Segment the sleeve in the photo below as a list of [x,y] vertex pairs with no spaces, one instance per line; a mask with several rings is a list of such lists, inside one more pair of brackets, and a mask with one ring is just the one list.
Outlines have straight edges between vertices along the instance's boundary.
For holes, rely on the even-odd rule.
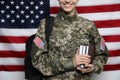
[[94,72],[99,74],[101,71],[103,71],[104,67],[104,63],[105,65],[108,59],[108,50],[106,44],[105,46],[105,41],[99,33],[97,29],[94,24],[93,22],[91,25],[92,30],[91,28],[91,34],[94,38],[95,46],[95,57],[93,61],[94,69],[93,73]]
[[53,50],[51,51],[53,52],[49,53],[50,52],[47,48],[47,44],[46,43],[44,31],[46,30],[44,30],[45,22],[43,21],[41,21],[41,23],[36,34],[36,37],[39,37],[40,39],[44,44],[43,46],[39,48],[34,42],[33,42],[31,54],[32,62],[33,66],[45,75],[49,76],[54,75],[67,71],[74,70],[74,67],[72,58],[67,58],[62,56],[60,57],[57,53],[56,55],[57,51]]

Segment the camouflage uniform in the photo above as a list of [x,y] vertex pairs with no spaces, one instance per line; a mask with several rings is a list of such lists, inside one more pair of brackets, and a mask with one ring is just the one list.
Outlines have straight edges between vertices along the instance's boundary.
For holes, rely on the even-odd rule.
[[[106,62],[108,57],[108,51],[106,47],[104,48],[106,49],[102,50],[100,48],[101,37],[93,23],[93,22],[90,21],[84,18],[77,16],[77,14],[71,17],[67,16],[60,11],[56,17],[55,17],[53,29],[50,37],[49,46],[47,44],[45,38],[45,19],[41,20],[41,23],[36,34],[36,36],[40,37],[40,39],[46,44],[41,48],[40,49],[33,43],[31,55],[32,59],[32,62],[35,68],[36,68],[40,71],[45,75],[47,76],[45,80],[90,80],[90,75],[93,73],[99,73],[103,70],[103,66]],[[95,58],[92,64],[95,66],[95,70],[92,72],[83,74],[75,69],[75,68],[73,64],[73,58],[80,44],[84,44],[89,45],[93,44],[94,41],[95,47],[95,52],[96,50],[95,57]]]

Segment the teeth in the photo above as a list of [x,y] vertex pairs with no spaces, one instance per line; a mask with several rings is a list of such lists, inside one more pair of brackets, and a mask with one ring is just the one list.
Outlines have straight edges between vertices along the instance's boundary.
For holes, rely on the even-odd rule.
[[69,7],[73,5],[72,3],[63,3],[64,6]]
[[65,5],[73,5],[70,3],[62,3]]
[[67,6],[71,6],[69,5],[64,5]]
[[65,4],[65,6],[71,6],[73,4]]

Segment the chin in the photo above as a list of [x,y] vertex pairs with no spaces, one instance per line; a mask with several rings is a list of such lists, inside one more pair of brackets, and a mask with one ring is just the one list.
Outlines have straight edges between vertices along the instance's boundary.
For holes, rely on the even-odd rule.
[[66,13],[70,13],[74,11],[74,9],[64,9],[65,14]]

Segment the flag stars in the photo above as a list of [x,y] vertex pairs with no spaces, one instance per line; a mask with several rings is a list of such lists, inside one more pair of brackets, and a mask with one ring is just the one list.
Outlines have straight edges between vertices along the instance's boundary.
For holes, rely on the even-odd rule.
[[10,11],[12,15],[13,14],[16,12],[13,10]]
[[39,6],[36,5],[35,8],[36,10],[39,9]]
[[22,10],[22,11],[19,12],[22,14],[24,14],[26,12]]
[[29,12],[32,14],[35,12],[33,10]]
[[37,3],[32,0],[31,1],[27,0],[28,1],[20,0],[17,2],[15,1],[17,0],[7,0],[9,1],[4,0],[0,0],[1,10],[0,8],[0,13],[2,16],[2,18],[0,18],[0,23],[5,24],[6,22],[12,24],[12,25],[17,24],[23,24],[21,25],[28,24],[32,24],[32,25],[36,23],[36,20],[42,19],[41,18],[40,16],[44,14],[46,11],[44,11],[44,4],[45,4],[44,0],[38,0],[38,1]]
[[6,2],[4,1],[0,1],[1,4],[4,4]]
[[44,12],[42,9],[40,12],[39,10],[40,14],[41,14],[45,13]]
[[22,18],[21,23],[25,23],[25,20],[23,19]]
[[5,19],[1,19],[1,23],[5,23]]
[[7,5],[6,8],[7,9],[9,9],[11,7]]
[[22,5],[24,5],[24,2],[22,1],[19,3]]
[[20,18],[20,14],[19,16],[17,13],[16,18]]
[[34,20],[32,18],[31,23],[34,23]]
[[1,12],[0,10],[1,14],[5,13],[5,10],[1,10]]
[[29,17],[29,15],[24,16],[26,17],[27,20]]
[[29,6],[25,6],[25,9],[28,10],[29,8]]
[[10,1],[10,3],[12,6],[15,2],[14,1]]
[[16,9],[19,9],[21,7],[17,5],[16,7],[15,5]]
[[11,19],[11,23],[15,23],[15,20],[13,19]]
[[30,4],[33,5],[35,3],[31,1]]
[[34,17],[37,19],[39,19],[39,16],[37,15]]
[[42,1],[40,1],[40,5],[43,5],[45,3]]
[[10,18],[10,15],[8,14],[7,13],[6,18]]

